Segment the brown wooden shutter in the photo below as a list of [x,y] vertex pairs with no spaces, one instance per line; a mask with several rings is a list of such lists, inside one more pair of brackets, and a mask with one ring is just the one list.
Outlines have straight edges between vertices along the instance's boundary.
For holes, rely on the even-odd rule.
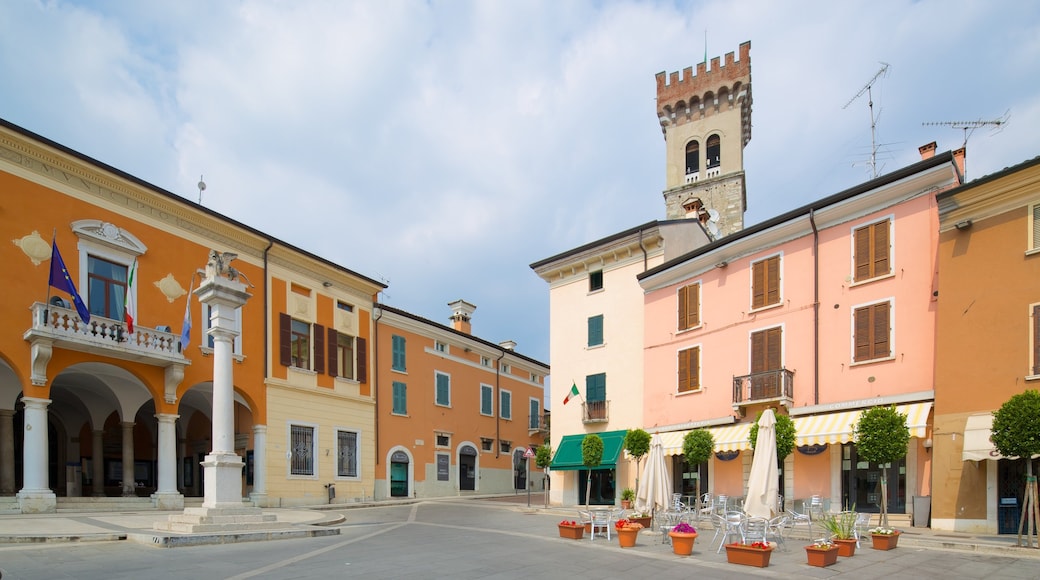
[[361,383],[367,383],[367,340],[358,336],[356,339],[357,375],[356,380]]
[[763,370],[778,370],[782,368],[781,356],[782,334],[782,330],[779,326],[765,331],[766,339],[766,347],[765,351],[766,361],[766,368]]
[[689,286],[687,305],[687,328],[695,328],[699,323],[699,297],[700,285],[698,284]]
[[689,390],[689,369],[688,350],[683,350],[678,352],[678,383],[677,388],[678,392],[684,392]]
[[890,221],[886,220],[873,226],[872,261],[871,277],[883,276],[890,272],[889,259],[890,252],[889,235]]
[[328,365],[328,375],[333,376],[337,376],[339,367],[338,362],[338,332],[333,328],[329,328],[327,331],[328,341],[327,339]]
[[279,361],[282,366],[290,367],[292,363],[291,342],[291,327],[292,319],[288,314],[280,313],[279,316]]
[[766,276],[767,292],[765,297],[767,305],[780,303],[780,285],[779,256],[774,256],[766,261],[767,271]]
[[688,320],[688,312],[687,301],[689,289],[689,286],[684,286],[678,289],[678,330],[684,330],[689,328],[687,318]]
[[1034,306],[1032,314],[1032,322],[1034,335],[1033,370],[1033,375],[1040,375],[1040,305]]
[[766,336],[764,331],[756,332],[751,335],[751,373],[754,374],[767,370],[766,365]]
[[871,308],[873,316],[873,326],[872,346],[873,344],[872,358],[883,358],[891,355],[890,344],[890,311],[889,302],[873,305]]
[[316,373],[321,374],[325,372],[325,328],[321,325],[315,324],[313,329],[314,341],[313,356],[314,360],[313,369]]
[[699,389],[699,347],[697,348],[692,348],[687,350],[688,356],[688,365],[689,373],[688,386],[689,390],[695,390]]
[[869,307],[858,308],[854,312],[854,361],[869,360],[871,352],[871,339],[870,335],[871,329],[870,311]]
[[855,266],[854,279],[858,281],[867,279],[871,277],[870,267],[871,263],[870,248],[871,248],[869,227],[862,227],[855,230],[854,251],[855,252],[854,261]]
[[753,296],[752,303],[752,308],[759,308],[765,306],[766,288],[766,275],[765,277],[766,268],[764,260],[753,264],[752,269],[752,292]]

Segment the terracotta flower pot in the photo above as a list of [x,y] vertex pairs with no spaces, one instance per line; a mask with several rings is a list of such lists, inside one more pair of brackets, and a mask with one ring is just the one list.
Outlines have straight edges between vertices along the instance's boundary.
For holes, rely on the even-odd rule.
[[560,538],[576,539],[579,540],[583,538],[585,527],[579,524],[574,526],[568,525],[558,524]]
[[631,509],[632,504],[631,500],[622,500],[620,501],[622,509],[626,510]]
[[828,548],[813,546],[806,546],[805,549],[807,554],[808,564],[812,566],[825,567],[836,563],[839,550],[837,546],[832,546]]
[[854,555],[857,543],[855,539],[834,539],[833,542],[838,548],[838,555],[844,557],[851,557]]
[[871,534],[873,549],[880,550],[889,550],[897,548],[898,538],[901,533],[897,532],[892,534]]
[[698,535],[696,532],[687,533],[671,531],[669,535],[671,542],[673,553],[682,556],[688,556],[692,554],[692,550],[696,539]]
[[770,547],[765,549],[752,547],[748,545],[736,544],[726,544],[727,559],[729,563],[760,567],[768,567],[770,556],[774,548]]
[[616,534],[618,538],[619,544],[622,548],[634,547],[636,542],[637,535],[641,528],[630,527],[632,528],[625,527],[627,528],[620,528],[616,529]]
[[641,517],[643,518],[635,517],[629,517],[628,520],[633,523],[638,523],[647,529],[651,528],[651,522],[652,518],[648,516],[649,517]]

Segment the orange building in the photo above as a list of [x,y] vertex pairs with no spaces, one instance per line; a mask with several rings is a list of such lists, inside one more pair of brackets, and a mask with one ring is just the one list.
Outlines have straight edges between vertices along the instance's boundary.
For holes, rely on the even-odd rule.
[[376,304],[374,319],[377,403],[376,499],[403,497],[433,497],[475,493],[504,493],[528,488],[543,490],[541,473],[533,474],[534,460],[523,458],[526,450],[543,444],[549,433],[544,411],[544,382],[550,367],[516,352],[511,341],[494,344],[471,335],[471,317],[476,307],[460,299],[451,303],[451,328],[383,304]]
[[934,431],[932,436],[933,474],[931,524],[936,529],[984,533],[1017,533],[1024,485],[1025,461],[1001,457],[989,440],[993,412],[1014,395],[1029,389],[1040,389],[1040,158],[1035,158],[937,196],[940,217],[938,309],[934,417]]

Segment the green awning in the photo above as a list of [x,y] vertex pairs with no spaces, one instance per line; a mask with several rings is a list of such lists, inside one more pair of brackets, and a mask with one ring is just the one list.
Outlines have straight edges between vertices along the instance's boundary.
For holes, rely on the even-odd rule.
[[[583,462],[581,445],[586,434],[565,435],[554,455],[550,470],[578,470],[585,469]],[[614,431],[597,433],[602,439],[604,444],[604,450],[601,462],[597,469],[614,469],[622,449],[627,430]]]

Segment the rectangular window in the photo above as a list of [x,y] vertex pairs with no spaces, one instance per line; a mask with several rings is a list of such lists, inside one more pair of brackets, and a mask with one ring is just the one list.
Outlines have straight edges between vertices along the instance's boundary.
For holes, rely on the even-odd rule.
[[541,425],[540,400],[533,398],[529,400],[529,430],[535,430],[540,429]]
[[119,264],[88,254],[88,283],[87,300],[90,314],[121,321],[124,319],[125,296],[127,288],[128,269],[126,265]]
[[700,389],[699,375],[700,357],[700,347],[693,347],[678,351],[678,385],[677,389],[679,393],[695,391]]
[[694,328],[700,324],[700,305],[699,301],[700,295],[700,284],[691,284],[678,289],[678,331],[686,330]]
[[485,452],[489,452],[493,450],[493,446],[494,440],[490,438],[485,438],[481,437],[481,449]]
[[512,419],[511,404],[511,391],[501,390],[500,393],[500,416],[504,419]]
[[341,301],[337,301],[337,308],[342,311],[349,313],[353,313],[354,309],[353,305]]
[[315,428],[311,426],[297,425],[290,425],[290,475],[305,476],[316,476],[314,463],[315,451]]
[[782,327],[777,327],[751,333],[751,360],[750,401],[775,396],[779,393],[780,381],[779,373],[771,371],[778,371],[782,369]]
[[480,362],[481,366],[490,368],[492,366],[490,357],[482,356],[480,358]]
[[1040,248],[1040,204],[1036,204],[1031,207],[1031,249],[1035,250]]
[[592,292],[602,290],[604,286],[603,275],[602,269],[598,271],[589,272],[589,291]]
[[405,337],[397,335],[392,335],[392,370],[404,372],[406,371],[406,341]]
[[435,349],[437,352],[446,353],[449,351],[447,343],[439,341],[435,341]]
[[480,389],[480,412],[482,415],[493,416],[493,387],[481,384]]
[[502,363],[500,364],[501,374],[503,375],[507,375],[511,374],[511,368],[510,364],[506,363]]
[[450,447],[450,435],[443,433],[437,433],[435,437],[436,445],[438,447]]
[[592,375],[586,376],[586,402],[605,402],[605,372]]
[[854,361],[858,362],[875,359],[891,357],[890,338],[890,302],[883,302],[854,309]]
[[512,445],[511,441],[500,441],[500,452],[505,453],[511,453]]
[[450,380],[450,375],[438,372],[435,372],[435,404],[441,406],[450,406],[451,401]]
[[780,256],[776,255],[759,261],[752,264],[752,308],[759,308],[780,303]]
[[588,346],[590,347],[602,345],[604,341],[603,334],[603,315],[597,315],[588,318]]
[[335,337],[334,350],[332,354],[335,358],[330,363],[330,369],[334,369],[336,376],[348,379],[355,379],[355,338],[351,336],[342,334],[336,332]]
[[358,477],[358,455],[359,451],[358,444],[358,433],[354,431],[339,430],[337,433],[337,477],[345,477],[354,478]]
[[392,413],[399,415],[407,415],[407,385],[402,382],[394,381],[392,384]]
[[890,274],[890,221],[886,220],[854,229],[854,280],[858,282]]
[[291,366],[302,369],[310,369],[310,324],[293,319],[291,322],[291,336],[290,340],[291,358]]

